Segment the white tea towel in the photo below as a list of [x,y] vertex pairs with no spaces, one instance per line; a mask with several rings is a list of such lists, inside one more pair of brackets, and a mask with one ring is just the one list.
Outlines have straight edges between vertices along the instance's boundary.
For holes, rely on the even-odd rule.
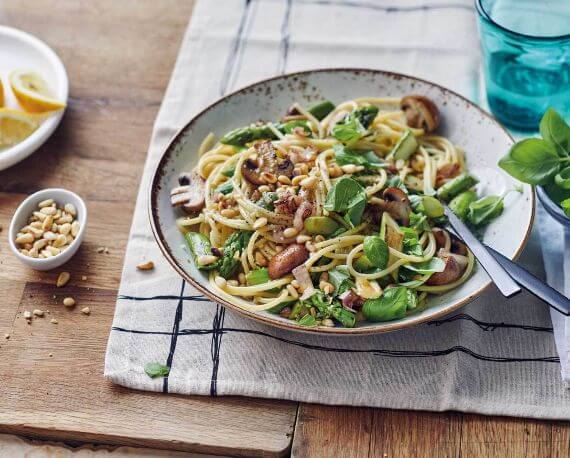
[[[370,67],[403,72],[435,81],[474,99],[478,94],[478,44],[472,0],[229,0],[213,2],[198,1],[155,125],[134,216],[115,315],[106,354],[105,375],[115,383],[134,388],[174,393],[210,395],[241,395],[325,403],[442,411],[449,409],[490,414],[565,419],[570,419],[570,393],[563,386],[547,307],[526,293],[507,303],[493,288],[453,316],[399,332],[370,336],[337,338],[294,333],[260,325],[212,303],[180,278],[163,259],[151,233],[147,213],[148,187],[152,172],[169,138],[199,111],[220,96],[243,85],[284,72],[321,67]],[[539,247],[533,237],[523,257],[525,264],[540,272],[542,264]],[[144,372],[145,364],[158,361],[171,367],[169,377],[151,380]],[[155,261],[153,273],[136,271],[141,258]]]

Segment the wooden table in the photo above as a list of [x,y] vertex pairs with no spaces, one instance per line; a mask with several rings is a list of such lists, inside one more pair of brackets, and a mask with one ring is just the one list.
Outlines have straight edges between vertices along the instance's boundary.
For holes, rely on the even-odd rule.
[[[60,128],[50,140],[30,158],[0,174],[0,223],[4,228],[0,245],[0,432],[77,443],[86,442],[130,445],[211,453],[250,455],[292,454],[296,456],[328,456],[503,456],[568,456],[570,452],[570,428],[568,423],[489,417],[456,413],[429,413],[343,407],[332,407],[255,399],[166,396],[132,391],[111,384],[102,378],[104,356],[138,184],[152,128],[194,2],[167,0],[104,0],[80,2],[76,0],[3,0],[0,6],[2,22],[40,36],[57,51],[67,67],[71,83],[69,107]],[[63,186],[81,194],[87,200],[91,220],[84,245],[65,269],[72,273],[72,281],[63,290],[55,287],[56,272],[40,273],[25,269],[9,252],[5,232],[14,209],[27,194],[50,186]],[[38,308],[50,311],[49,317],[27,324],[21,312]],[[73,294],[79,305],[73,311],[62,307],[62,297]],[[81,306],[90,306],[90,317],[79,313]],[[98,253],[98,247],[108,247],[108,253]],[[49,323],[54,316],[59,324]]]

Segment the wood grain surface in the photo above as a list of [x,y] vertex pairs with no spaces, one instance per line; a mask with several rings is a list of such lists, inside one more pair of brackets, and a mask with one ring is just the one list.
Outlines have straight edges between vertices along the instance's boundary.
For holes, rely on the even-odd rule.
[[[69,107],[61,125],[53,137],[30,158],[0,174],[0,224],[4,227],[0,244],[0,431],[24,436],[68,442],[106,444],[235,455],[352,456],[489,456],[570,457],[570,428],[568,423],[477,416],[457,413],[429,413],[312,405],[244,398],[185,397],[132,391],[111,384],[102,378],[104,356],[138,184],[152,127],[193,5],[193,1],[163,0],[3,0],[0,4],[0,21],[35,34],[52,46],[66,64],[71,84]],[[57,272],[39,273],[25,268],[10,254],[5,235],[9,221],[18,203],[30,193],[48,186],[62,186],[77,192],[86,198],[91,217],[84,245],[65,268],[73,277],[64,289],[54,285]],[[47,313],[28,324],[21,313],[37,308]],[[18,443],[0,438],[0,450],[17,450]],[[78,305],[72,310],[62,306],[64,296],[74,296]],[[87,305],[92,312],[88,317],[79,311]],[[108,247],[108,253],[98,253],[98,247]]]

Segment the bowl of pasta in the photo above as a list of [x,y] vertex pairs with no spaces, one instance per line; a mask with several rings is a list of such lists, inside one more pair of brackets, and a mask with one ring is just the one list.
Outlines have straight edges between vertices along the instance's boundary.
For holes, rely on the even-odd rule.
[[390,331],[416,325],[450,313],[480,295],[491,281],[477,263],[469,249],[449,230],[442,204],[446,204],[488,244],[512,259],[518,256],[528,238],[534,215],[535,198],[531,186],[520,186],[496,164],[514,140],[494,118],[460,95],[428,81],[384,71],[357,69],[329,69],[294,73],[265,80],[223,97],[192,119],[168,144],[152,179],[149,203],[151,226],[161,250],[177,272],[207,297],[245,316],[274,326],[300,331],[336,334],[361,334]]

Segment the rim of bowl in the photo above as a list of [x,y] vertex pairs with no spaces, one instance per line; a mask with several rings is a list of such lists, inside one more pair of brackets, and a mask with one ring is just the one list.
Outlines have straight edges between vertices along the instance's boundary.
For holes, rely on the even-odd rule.
[[8,234],[10,248],[19,260],[28,265],[33,264],[40,265],[52,262],[61,255],[65,254],[65,251],[57,255],[50,258],[34,258],[21,254],[15,244],[15,237],[18,231],[15,226],[17,220],[27,206],[34,200],[40,196],[45,196],[46,199],[54,197],[47,195],[57,192],[70,195],[74,197],[80,205],[78,212],[80,224],[80,229],[77,235],[73,241],[69,246],[68,250],[80,243],[86,227],[87,215],[87,208],[85,202],[79,195],[72,191],[62,188],[46,188],[30,195],[19,204],[11,219]]
[[495,21],[487,10],[482,4],[483,0],[475,0],[477,11],[482,18],[487,21],[492,25],[504,32],[516,37],[532,40],[545,43],[548,42],[553,42],[570,40],[570,33],[561,35],[547,36],[535,35],[531,35],[515,31],[504,26]]
[[[299,325],[294,322],[288,323],[254,312],[245,310],[210,291],[192,278],[176,260],[167,247],[158,220],[155,203],[158,196],[158,181],[162,175],[161,171],[169,157],[172,149],[180,140],[186,130],[205,114],[232,96],[245,92],[258,85],[280,79],[317,73],[346,72],[363,72],[395,78],[405,78],[439,88],[444,93],[448,93],[458,98],[498,125],[508,138],[514,143],[514,139],[505,127],[489,113],[463,96],[445,87],[431,81],[406,74],[376,69],[353,67],[339,67],[337,68],[322,68],[289,73],[260,80],[236,90],[218,99],[199,112],[174,135],[164,149],[162,155],[155,168],[149,190],[148,211],[151,228],[155,239],[164,257],[181,277],[210,299],[241,314],[258,322],[290,331],[334,335],[365,335],[389,332],[403,329],[418,325],[449,314],[475,299],[487,289],[492,282],[490,279],[478,289],[463,299],[446,307],[442,310],[427,316],[415,316],[404,322],[384,322],[381,327],[372,326],[351,328],[337,327],[327,327],[319,326],[310,328]],[[517,259],[529,239],[534,220],[536,204],[534,191],[531,186],[531,217],[525,235],[516,249],[512,259]]]
[[565,226],[566,227],[570,228],[570,218],[566,217],[563,211],[550,197],[547,192],[545,188],[541,186],[537,186],[537,195],[544,208],[550,216],[557,220],[557,222]]
[[[35,36],[16,28],[0,25],[0,34],[4,33],[20,39],[41,52],[50,62],[56,74],[57,82],[57,92],[62,91],[62,97],[66,105],[63,109],[52,113],[31,135],[20,142],[1,151],[4,160],[12,163],[9,167],[31,155],[50,137],[58,126],[66,110],[69,96],[69,79],[63,61],[51,47]],[[24,151],[29,148],[33,149],[26,154]],[[38,140],[43,136],[47,137],[43,140]],[[34,143],[39,143],[34,149]]]

